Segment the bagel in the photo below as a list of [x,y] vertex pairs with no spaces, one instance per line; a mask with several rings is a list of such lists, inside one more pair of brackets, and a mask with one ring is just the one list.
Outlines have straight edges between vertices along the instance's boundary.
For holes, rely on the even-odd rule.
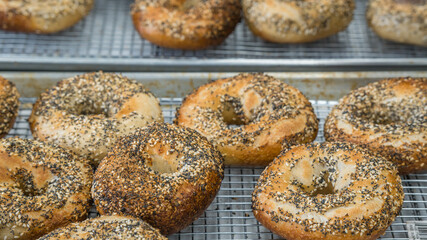
[[369,25],[376,34],[382,38],[392,41],[402,43],[419,45],[422,46],[427,47],[427,0],[370,0],[367,7],[366,16]]
[[70,150],[91,161],[92,165],[96,166],[119,137],[132,132],[137,128],[145,126],[154,121],[163,121],[162,113],[158,99],[141,84],[120,75],[99,72],[82,75],[60,81],[57,85],[41,94],[34,106],[29,120],[31,129],[34,137],[43,141],[53,143]]
[[314,141],[318,130],[318,121],[315,115],[311,104],[300,91],[270,76],[258,73],[259,74],[241,74],[231,78],[221,79],[202,86],[186,97],[177,112],[176,123],[182,126],[193,128],[213,142],[224,157],[226,165],[239,165],[243,166],[250,165],[254,166],[259,165],[265,166],[279,154],[283,145],[287,146]]
[[0,28],[6,30],[37,33],[53,33],[61,31],[74,25],[88,14],[93,7],[94,1],[92,0],[11,0],[0,0]]
[[132,18],[135,27],[142,37],[154,44],[162,47],[193,50],[205,48],[221,44],[224,40],[234,29],[240,19],[241,9],[240,0],[207,0],[203,1],[189,0],[161,0],[157,1],[147,0],[137,0],[132,8]]
[[399,213],[403,203],[404,196],[401,180],[395,167],[392,163],[381,157],[376,157],[363,149],[346,143],[318,143],[296,146],[287,151],[283,151],[263,172],[260,177],[253,193],[252,203],[254,216],[266,227],[275,233],[289,240],[373,240],[381,236]]
[[244,16],[251,31],[256,35],[268,41],[279,43],[302,43],[315,41],[335,34],[345,29],[351,22],[355,5],[354,0],[289,0],[285,1],[281,0],[242,0]]
[[92,181],[92,170],[88,163],[79,159],[73,154],[61,148],[52,146],[45,143],[33,140],[14,138],[0,139],[0,239],[34,239],[66,224],[85,219],[89,209],[90,190]]
[[179,231],[188,225],[200,216],[213,200],[220,187],[224,172],[223,160],[219,152],[203,137],[194,130],[164,123],[154,123],[148,127],[140,129],[117,142],[116,146],[101,163],[95,174],[92,190],[92,195],[98,212],[103,215],[116,214],[128,215],[143,219],[160,230],[162,234],[168,235]]
[[88,239],[100,239],[98,240],[106,239],[113,240],[111,239],[148,240],[167,240],[167,238],[161,235],[160,232],[143,221],[132,218],[120,216],[103,216],[97,218],[89,219],[82,222],[71,224],[63,228],[58,229],[38,239],[39,240],[68,240],[73,239],[77,240]]
[[0,139],[7,135],[10,130],[13,126],[17,117],[20,103],[19,102],[19,98],[20,96],[14,84],[0,76]]
[[326,120],[324,129],[324,133],[326,141],[344,141],[359,145],[383,156],[397,165],[400,173],[405,174],[427,169],[427,78],[409,78],[404,78],[388,79],[367,85],[352,92],[340,100],[338,105],[334,107]]

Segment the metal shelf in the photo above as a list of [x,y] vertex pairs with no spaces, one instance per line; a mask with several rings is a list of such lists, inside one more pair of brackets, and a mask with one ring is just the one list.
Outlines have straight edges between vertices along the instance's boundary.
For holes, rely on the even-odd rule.
[[94,70],[98,69],[124,71],[227,71],[232,63],[234,71],[282,71],[286,70],[311,69],[316,70],[323,69],[337,71],[336,67],[341,67],[345,69],[357,69],[363,67],[386,69],[400,67],[406,70],[410,68],[423,69],[427,68],[427,48],[393,43],[378,38],[368,27],[365,20],[365,10],[366,0],[357,0],[357,7],[353,21],[347,30],[336,35],[314,43],[304,44],[280,44],[268,43],[254,36],[247,27],[243,20],[222,45],[199,51],[192,51],[174,50],[158,47],[142,39],[134,29],[129,12],[129,8],[133,0],[97,0],[95,8],[88,17],[73,27],[57,34],[47,35],[37,35],[0,31],[0,67],[4,70]]
[[[224,239],[279,239],[279,237],[273,234],[267,229],[260,225],[253,216],[251,208],[251,194],[259,176],[263,169],[261,168],[232,168],[228,167],[225,171],[225,176],[220,190],[217,196],[211,205],[200,218],[188,227],[179,233],[169,236],[170,239],[184,239],[201,240]],[[405,199],[402,211],[395,221],[389,228],[381,239],[425,239],[426,232],[425,228],[427,219],[427,173],[422,173],[418,174],[412,174],[402,177],[405,194]],[[34,98],[23,98],[21,108],[16,123],[8,136],[19,136],[25,138],[32,138],[29,128],[27,120],[31,112],[32,104],[35,100]],[[327,115],[336,101],[312,101],[316,113],[320,121],[320,129],[316,141],[324,141],[323,136],[323,129],[324,121]],[[166,122],[171,122],[175,115],[175,109],[181,102],[181,98],[161,98],[161,104]],[[90,212],[90,217],[94,217],[98,214],[93,206]]]

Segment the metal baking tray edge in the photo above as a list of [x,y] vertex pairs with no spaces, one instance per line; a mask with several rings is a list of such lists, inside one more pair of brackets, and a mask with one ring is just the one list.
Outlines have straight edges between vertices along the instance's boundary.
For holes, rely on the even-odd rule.
[[[372,82],[386,78],[407,76],[418,77],[427,77],[427,71],[401,71],[371,72],[367,71],[357,72],[265,72],[276,77],[301,90],[309,99],[316,100],[337,100],[349,92],[349,91]],[[239,71],[235,70],[232,72],[181,72],[167,73],[155,72],[151,73],[141,72],[129,72],[123,71],[119,73],[143,83],[154,93],[159,97],[180,98],[186,95],[193,89],[209,81],[236,75]],[[28,71],[22,72],[5,71],[0,73],[0,75],[14,82],[17,86],[19,91],[23,97],[36,97],[43,91],[62,79],[68,78],[84,72],[83,70],[78,72],[32,72]]]
[[62,58],[40,57],[0,57],[0,69],[8,70],[33,71],[91,71],[102,68],[106,71],[152,72],[216,72],[239,71],[270,71],[279,72],[288,71],[292,72],[305,71],[326,71],[330,72],[343,71],[427,71],[427,58],[413,58],[401,59],[397,58],[353,59],[195,59],[176,59],[172,58],[168,59],[116,59],[102,58],[98,59],[82,58],[76,58],[70,59]]

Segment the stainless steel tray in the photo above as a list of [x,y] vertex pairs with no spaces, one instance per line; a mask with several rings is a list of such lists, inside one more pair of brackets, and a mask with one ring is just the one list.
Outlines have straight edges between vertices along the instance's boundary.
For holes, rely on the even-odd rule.
[[16,33],[0,31],[0,70],[52,70],[56,71],[73,70],[93,70],[100,69],[116,71],[277,71],[322,70],[335,71],[368,69],[399,70],[417,69],[427,69],[427,48],[419,47],[388,42],[377,37],[367,26],[365,19],[365,10],[366,0],[357,0],[357,7],[354,20],[347,30],[329,38],[314,43],[297,45],[268,43],[254,36],[243,21],[238,26],[222,45],[199,51],[193,51],[171,50],[155,46],[142,39],[133,28],[129,12],[129,7],[133,0],[97,0],[93,12],[85,19],[70,29],[60,33],[51,35],[40,35]]
[[[225,171],[225,177],[219,193],[211,205],[203,215],[191,225],[179,233],[172,235],[170,239],[195,239],[199,240],[224,239],[279,239],[279,237],[273,234],[257,222],[253,216],[251,209],[251,194],[258,178],[263,168],[232,168],[228,167]],[[320,120],[320,130],[316,141],[323,141],[323,126],[325,118],[338,98],[357,87],[382,78],[397,76],[427,76],[427,72],[400,72],[388,73],[384,72],[374,73],[360,72],[356,73],[274,73],[275,76],[300,88],[312,101],[317,115]],[[426,239],[427,211],[427,173],[420,173],[407,175],[402,177],[405,194],[405,199],[403,208],[396,220],[386,232],[382,239]],[[134,78],[150,87],[161,99],[161,103],[166,122],[171,122],[175,115],[175,109],[181,102],[182,97],[193,88],[211,79],[232,75],[235,73],[177,73],[173,74],[159,73],[155,74],[133,73],[126,73],[125,75]],[[22,103],[17,121],[9,136],[19,136],[25,138],[32,138],[27,121],[35,98],[27,98],[37,96],[44,89],[50,87],[56,81],[69,76],[75,75],[77,73],[26,73],[0,72],[0,74],[15,82],[24,98],[21,99]],[[90,217],[95,217],[97,214],[94,206],[91,210]]]
[[[281,238],[273,234],[267,229],[257,222],[252,213],[251,206],[251,194],[258,178],[263,169],[261,168],[229,168],[225,169],[225,176],[220,190],[217,196],[211,205],[200,218],[188,227],[180,232],[169,237],[171,239],[195,239],[199,240],[226,239],[279,239]],[[406,175],[402,178],[404,187],[405,195],[404,205],[400,214],[381,239],[409,239],[410,236],[420,236],[422,229],[417,228],[417,226],[425,226],[422,221],[427,221],[427,173]],[[25,138],[32,138],[27,121],[30,114],[32,103],[36,100],[33,98],[21,98],[22,104],[16,123],[8,136],[19,136]],[[337,103],[336,101],[319,101],[312,101],[317,115],[320,120],[320,130],[316,141],[324,141],[323,136],[323,128],[324,120],[333,105]],[[181,98],[162,98],[161,103],[166,122],[171,122],[175,115],[175,109],[181,102]],[[96,209],[92,207],[90,213],[90,217],[97,217]]]

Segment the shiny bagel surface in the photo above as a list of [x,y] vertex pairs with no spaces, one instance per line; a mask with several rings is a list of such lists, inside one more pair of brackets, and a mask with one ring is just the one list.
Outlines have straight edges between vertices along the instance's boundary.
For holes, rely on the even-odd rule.
[[252,203],[254,215],[264,226],[288,240],[373,240],[382,235],[398,214],[402,206],[404,196],[400,178],[394,165],[382,157],[378,157],[356,146],[345,143],[326,143],[319,144],[310,144],[295,146],[287,151],[283,151],[263,172],[260,177],[253,193]]
[[7,135],[11,128],[12,128],[18,114],[19,106],[20,105],[19,98],[20,96],[14,84],[0,76],[0,139]]
[[111,240],[120,240],[124,239],[133,240],[167,240],[167,238],[161,235],[159,231],[143,221],[128,217],[118,216],[102,216],[100,217],[86,220],[78,223],[74,223],[62,228],[55,230],[37,240],[80,240],[84,239],[97,240],[102,240],[106,239]]
[[191,129],[164,123],[154,123],[148,127],[139,129],[118,141],[114,149],[104,158],[96,172],[92,190],[92,195],[97,209],[100,214],[122,214],[140,218],[157,228],[165,235],[174,233],[184,228],[200,216],[213,200],[220,187],[224,172],[223,160],[219,152],[203,137],[195,131]]
[[352,20],[355,4],[353,0],[289,0],[285,1],[281,0],[242,0],[243,11],[247,23],[252,32],[256,35],[268,41],[279,43],[302,43],[315,41],[337,33],[345,29]]
[[70,27],[75,24],[87,15],[93,7],[94,0],[14,0],[0,0],[0,29],[15,31],[38,33],[54,33]]
[[182,126],[193,128],[213,142],[223,156],[227,165],[253,166],[266,165],[274,159],[280,152],[283,146],[288,147],[295,144],[312,142],[315,138],[318,130],[318,121],[313,111],[311,104],[300,91],[270,76],[262,74],[241,74],[234,77],[214,81],[198,88],[185,98],[177,112],[176,123]]
[[89,211],[90,190],[92,179],[92,169],[86,161],[78,158],[73,154],[61,148],[52,146],[39,141],[15,138],[0,139],[0,239],[34,239],[68,223],[74,222],[85,219]]
[[366,16],[369,25],[376,34],[385,39],[397,42],[409,44],[413,44],[427,47],[427,0],[370,0],[367,7]]
[[153,121],[164,121],[158,99],[141,84],[123,76],[115,74],[97,72],[81,75],[60,81],[57,85],[49,89],[41,95],[34,105],[32,113],[29,119],[31,129],[34,137],[43,141],[50,142],[71,150],[77,154],[92,161],[92,165],[96,166],[114,144],[118,138],[132,132],[137,128],[145,126]]
[[193,50],[206,48],[209,46],[219,45],[234,29],[240,19],[241,11],[240,0],[206,0],[202,1],[194,0],[162,0],[158,1],[148,0],[137,0],[133,6],[132,11],[132,16],[135,27],[142,37],[159,46],[178,49],[191,49]]
[[396,164],[401,174],[405,174],[427,169],[427,78],[402,78],[388,79],[373,83],[353,91],[339,101],[339,105],[335,106],[327,118],[325,124],[324,133],[326,141],[344,141],[359,145],[383,156]]

